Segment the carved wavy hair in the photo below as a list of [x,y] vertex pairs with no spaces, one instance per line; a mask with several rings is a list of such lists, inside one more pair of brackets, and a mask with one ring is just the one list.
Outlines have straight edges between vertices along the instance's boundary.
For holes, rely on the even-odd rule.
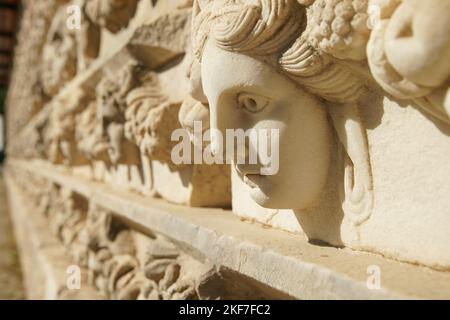
[[361,79],[351,72],[347,67],[337,63],[334,58],[312,46],[307,40],[305,33],[307,22],[306,7],[300,4],[298,0],[216,0],[210,1],[196,0],[194,4],[193,21],[193,45],[196,58],[201,61],[203,49],[208,39],[213,40],[218,47],[225,50],[242,53],[262,60],[272,65],[304,88],[328,101],[336,103],[351,103],[357,101],[364,89]]

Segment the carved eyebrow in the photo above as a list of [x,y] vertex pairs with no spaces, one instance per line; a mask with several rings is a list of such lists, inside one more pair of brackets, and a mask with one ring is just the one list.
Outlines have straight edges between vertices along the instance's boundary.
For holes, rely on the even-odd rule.
[[259,95],[265,98],[269,99],[268,95],[267,93],[272,91],[267,88],[268,87],[263,87],[262,85],[254,84],[248,84],[244,85],[235,85],[228,88],[227,88],[220,93],[219,98],[223,95],[227,95],[231,94],[236,95],[243,93]]

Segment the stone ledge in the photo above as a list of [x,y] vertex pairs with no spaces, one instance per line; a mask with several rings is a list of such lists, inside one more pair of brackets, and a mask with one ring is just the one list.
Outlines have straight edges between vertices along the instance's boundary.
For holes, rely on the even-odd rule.
[[86,299],[99,300],[103,298],[91,288],[87,285],[86,271],[81,273],[82,277],[81,290],[70,290],[66,287],[67,269],[72,264],[67,256],[64,247],[48,231],[48,226],[44,218],[36,214],[32,214],[26,206],[26,201],[23,195],[11,176],[8,173],[5,178],[9,191],[8,199],[9,199],[10,212],[14,225],[16,239],[19,247],[22,269],[24,276],[27,298],[35,300],[82,300]]
[[[115,190],[108,186],[78,177],[39,161],[10,160],[8,167],[29,171],[75,191],[88,198],[95,203],[112,211],[139,231],[161,233],[178,243],[186,250],[201,259],[229,269],[256,280],[295,298],[302,299],[390,299],[403,298],[446,299],[450,298],[450,274],[422,267],[390,260],[374,254],[356,252],[349,250],[310,244],[300,236],[244,222],[227,210],[192,208],[173,205],[161,200],[141,196],[127,191]],[[381,271],[381,290],[371,290],[366,287],[367,275],[367,267],[377,265]]]

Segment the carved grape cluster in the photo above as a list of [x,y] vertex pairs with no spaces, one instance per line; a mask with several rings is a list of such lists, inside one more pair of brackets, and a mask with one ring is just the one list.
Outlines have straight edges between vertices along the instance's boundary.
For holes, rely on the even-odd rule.
[[312,45],[337,58],[342,59],[361,60],[366,57],[366,46],[370,32],[367,23],[368,16],[367,12],[368,0],[316,0],[308,10],[308,24],[306,32],[308,36],[308,40]]

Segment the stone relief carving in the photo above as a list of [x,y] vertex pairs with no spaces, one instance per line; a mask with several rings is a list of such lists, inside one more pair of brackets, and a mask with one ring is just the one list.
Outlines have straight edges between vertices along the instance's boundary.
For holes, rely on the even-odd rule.
[[[310,239],[372,251],[411,261],[422,261],[435,267],[450,257],[436,252],[430,260],[423,246],[421,254],[404,253],[414,247],[379,230],[389,224],[385,212],[404,218],[405,211],[386,199],[386,193],[392,192],[394,183],[389,186],[383,184],[380,179],[408,173],[387,163],[380,154],[380,144],[397,130],[386,125],[392,121],[420,122],[434,138],[434,156],[422,154],[421,168],[437,179],[429,164],[434,162],[446,176],[450,171],[437,164],[448,150],[448,128],[435,122],[438,118],[448,123],[445,104],[449,78],[447,63],[449,18],[445,16],[435,24],[431,23],[448,5],[448,1],[441,1],[435,6],[420,1],[369,1],[365,0],[307,1],[283,0],[259,1],[194,1],[192,32],[195,59],[190,72],[193,97],[209,106],[209,126],[225,134],[225,129],[277,129],[280,133],[279,149],[280,153],[278,174],[263,177],[260,170],[264,165],[258,153],[258,165],[234,165],[235,174],[245,185],[250,198],[260,206],[272,210],[267,221],[289,210],[298,221],[299,227]],[[428,234],[437,247],[449,242],[447,221],[442,218],[439,230],[429,234],[430,226],[424,221],[418,226],[422,216],[417,212],[413,215],[416,223],[405,228],[405,234]],[[370,5],[380,4],[381,24],[370,25]],[[386,92],[398,99],[409,99],[415,102],[405,111],[396,103],[392,103]],[[408,185],[409,195],[421,193],[402,178],[404,189]],[[414,114],[419,107],[436,116],[424,119],[421,113]],[[200,108],[197,116],[200,120],[207,118],[207,110]],[[403,153],[414,155],[421,147],[412,147]],[[422,213],[438,211],[422,204]],[[403,198],[403,208],[409,207],[409,200]],[[440,68],[435,78],[433,68]],[[409,113],[401,119],[400,112]],[[433,200],[443,204],[443,198]],[[378,90],[377,83],[386,91]],[[213,149],[220,150],[220,144]]]
[[75,77],[77,70],[77,58],[76,31],[66,27],[67,15],[67,6],[62,6],[56,13],[47,36],[45,45],[42,56],[42,63],[43,65],[41,77],[44,90],[47,95],[52,96],[56,95],[65,84]]
[[[230,206],[230,174],[227,166],[203,166],[173,165],[170,152],[177,142],[172,142],[170,138],[173,131],[180,127],[178,116],[181,105],[190,104],[191,98],[185,93],[186,81],[178,75],[184,72],[186,61],[183,56],[189,43],[190,1],[181,1],[176,7],[175,12],[165,15],[138,30],[129,47],[133,55],[149,47],[154,54],[140,62],[130,61],[119,72],[106,67],[102,80],[96,86],[96,102],[90,101],[86,96],[78,109],[70,106],[71,112],[63,111],[66,97],[58,97],[52,102],[56,107],[52,107],[49,123],[43,130],[44,142],[49,157],[54,164],[90,165],[90,172],[85,172],[92,178],[109,183],[115,181],[117,185],[149,195],[159,195],[170,201],[195,206]],[[98,30],[92,26],[93,12],[97,14],[108,12],[112,14],[114,10],[104,9],[107,2],[97,1],[79,1],[88,16],[82,20],[86,22],[77,38],[84,37],[78,46],[79,51],[95,52],[82,44],[89,43],[86,33],[91,28],[95,35]],[[180,85],[168,85],[167,74],[161,84],[158,75],[162,73],[171,73],[180,80]],[[78,56],[78,72],[88,65],[89,56],[84,63]],[[153,28],[165,33],[164,37],[154,37]],[[152,175],[153,166],[162,167],[155,170],[162,173],[156,177]],[[174,187],[182,189],[176,195],[172,192]],[[158,180],[160,188],[154,187]],[[162,71],[153,73],[154,68]],[[167,69],[163,71],[165,65],[170,65]]]
[[[45,93],[51,97],[56,95],[62,87],[75,77],[78,73],[86,69],[92,61],[98,57],[100,49],[100,28],[87,16],[85,11],[87,3],[82,0],[69,2],[68,4],[60,6],[53,19],[46,40],[42,56],[43,64],[41,77],[43,86]],[[79,29],[75,28],[68,28],[68,21],[69,15],[68,7],[74,4],[78,5],[81,9],[81,25]]]
[[137,8],[138,0],[86,0],[86,12],[91,21],[96,23],[103,28],[105,28],[112,33],[116,33],[127,27],[131,18],[134,16]]
[[[43,91],[41,82],[42,60],[42,54],[46,39],[47,34],[56,11],[60,3],[55,0],[48,0],[38,1],[26,0],[21,3],[23,10],[23,14],[17,36],[17,44],[15,48],[14,65],[13,71],[11,75],[6,105],[8,109],[8,116],[6,119],[8,133],[12,136],[16,134],[26,125],[30,118],[42,109],[47,100]],[[10,153],[18,154],[23,150],[20,146]],[[12,143],[9,143],[7,148],[12,147]]]
[[91,101],[88,105],[85,110],[80,113],[76,116],[76,122],[75,139],[77,142],[77,147],[84,156],[91,161],[98,160],[110,165],[108,153],[108,142],[102,135],[100,124],[97,117],[97,106],[96,101]]
[[367,49],[370,69],[375,79],[386,92],[400,99],[412,99],[426,111],[449,124],[450,100],[449,89],[450,63],[448,58],[450,54],[450,2],[443,0],[428,2],[413,0],[401,0],[379,1],[370,1],[372,6],[377,6],[381,9],[380,22],[372,32],[370,38]]
[[188,300],[250,297],[261,294],[257,288],[243,282],[240,291],[235,280],[228,275],[222,276],[213,265],[197,261],[163,236],[153,234],[145,235],[132,230],[109,211],[89,202],[86,198],[69,189],[56,185],[25,171],[15,171],[14,176],[30,200],[30,204],[43,216],[48,220],[50,229],[66,248],[73,262],[88,271],[88,284],[97,290],[107,299],[130,300]]
[[[16,79],[15,90],[33,87],[33,99],[12,98],[40,109],[46,96],[54,96],[49,113],[12,149],[11,154],[32,158],[45,155],[55,164],[80,166],[100,161],[109,169],[143,167],[143,157],[147,157],[152,190],[147,195],[157,195],[175,203],[193,206],[230,206],[230,175],[228,166],[173,165],[170,153],[176,143],[170,140],[171,133],[181,125],[193,134],[194,121],[202,121],[203,129],[280,129],[280,171],[274,176],[261,176],[262,163],[257,166],[237,165],[232,169],[253,203],[269,211],[264,223],[276,226],[275,215],[289,213],[311,240],[321,240],[334,245],[366,250],[438,268],[448,268],[450,258],[446,250],[450,220],[442,208],[448,207],[444,196],[450,171],[445,159],[449,149],[449,90],[450,10],[448,1],[388,0],[215,0],[178,1],[175,9],[138,28],[124,50],[135,59],[116,72],[106,67],[100,84],[95,74],[86,86],[96,85],[96,101],[79,91],[59,97],[54,95],[79,72],[85,69],[98,55],[101,27],[115,34],[127,27],[136,10],[138,1],[82,0],[84,23],[78,32],[65,28],[66,7],[61,5],[51,24],[42,58],[42,93],[39,85],[29,86]],[[116,297],[160,297],[167,293],[158,282],[150,284],[142,269],[146,264],[137,258],[133,232],[126,229],[123,254],[99,253],[92,282],[107,294]],[[62,213],[52,224],[64,242],[74,242],[82,225],[74,193],[56,188],[47,190],[60,200],[51,205]],[[370,24],[373,7],[379,8],[379,23]],[[168,272],[167,278],[173,279],[179,270],[162,263]],[[180,76],[189,65],[190,89]],[[236,208],[243,196],[240,189],[234,189]],[[109,218],[99,218],[104,229],[108,229]],[[10,123],[16,132],[20,126],[19,118]],[[133,270],[125,279],[119,276],[123,270]],[[394,230],[403,233],[395,239],[389,235]],[[74,251],[81,257],[87,244]],[[425,111],[426,117],[415,113],[416,109]],[[116,245],[107,238],[105,247]],[[143,285],[153,289],[144,294]],[[432,231],[427,220],[436,224]],[[96,179],[112,184],[110,179]],[[61,231],[66,224],[71,231]],[[428,190],[419,194],[419,188]]]
[[143,63],[152,70],[156,70],[183,56],[190,42],[190,32],[191,12],[190,7],[181,6],[143,25],[137,28],[132,38],[127,46],[130,51],[135,58]]
[[87,102],[84,92],[80,89],[75,91],[69,96],[59,99],[55,99],[52,103],[47,127],[43,130],[44,142],[46,146],[48,159],[55,164],[64,164],[72,166],[78,166],[88,164],[87,160],[78,149],[75,136],[76,126],[76,118],[78,113],[83,110]]
[[[193,44],[200,68],[194,66],[191,75],[195,92],[208,98],[211,117],[211,126],[222,131],[229,128],[269,128],[282,130],[280,149],[290,154],[280,154],[280,171],[274,176],[260,176],[258,168],[236,165],[237,174],[252,188],[251,195],[256,202],[264,207],[279,209],[305,209],[315,205],[326,183],[330,161],[331,131],[326,117],[331,117],[334,129],[337,133],[338,143],[343,152],[344,180],[343,208],[347,218],[357,225],[367,220],[371,213],[372,201],[372,185],[367,142],[363,124],[359,116],[359,103],[366,91],[363,81],[348,68],[334,61],[338,59],[359,60],[364,57],[363,38],[369,34],[360,22],[366,18],[367,2],[315,1],[308,10],[296,1],[214,2],[203,4],[197,0],[195,7],[193,27]],[[240,74],[227,74],[221,65],[241,70]],[[322,33],[317,25],[318,20],[322,29],[330,34]],[[202,88],[198,86],[198,78],[202,78]],[[218,72],[225,75],[219,79],[215,76]],[[254,76],[256,69],[259,77]]]
[[[160,86],[160,82],[157,74],[149,70],[140,63],[131,62],[129,67],[134,69],[136,87],[127,94],[126,101],[127,105],[125,113],[125,136],[135,144],[139,146],[141,153],[149,158],[155,167],[165,167],[159,170],[169,170],[161,176],[155,177],[156,191],[164,198],[170,201],[180,203],[186,203],[192,206],[206,206],[214,204],[227,206],[230,202],[229,174],[227,166],[208,166],[180,164],[175,165],[172,160],[172,150],[179,141],[172,141],[172,133],[181,127],[179,116],[181,106],[188,104],[193,100],[188,95],[182,103],[175,99],[170,99]],[[178,186],[174,183],[170,189],[165,190],[170,184],[164,174],[174,177],[179,175],[184,182]],[[188,200],[178,199],[179,195],[173,195],[173,188],[180,188],[180,192],[189,191]],[[166,185],[163,190],[157,187],[162,184]],[[191,185],[186,188],[186,182]]]
[[114,219],[110,214],[94,205],[90,205],[85,229],[83,232],[81,239],[88,252],[89,283],[104,295],[109,298],[122,298],[125,282],[130,280],[138,264],[135,258],[135,250],[131,233],[125,226]]
[[8,150],[8,154],[13,155],[16,157],[22,157],[30,159],[33,158],[46,159],[46,146],[44,134],[49,121],[49,114],[48,110],[40,112],[40,117],[36,119],[32,126],[29,126],[26,131],[22,132],[21,142],[9,145]]
[[99,26],[95,22],[95,20],[91,20],[86,11],[87,7],[87,3],[86,0],[79,0],[74,2],[74,3],[78,5],[81,10],[81,24],[80,29],[76,31],[77,49],[77,73],[79,73],[86,69],[99,55],[100,50],[101,38],[101,31]]
[[136,84],[134,89],[130,90],[126,97],[125,126],[125,136],[139,147],[142,153],[147,155],[153,159],[172,165],[171,156],[171,151],[175,144],[171,139],[171,135],[174,130],[180,127],[177,118],[180,106],[179,104],[170,102],[169,98],[161,90],[157,74],[149,71],[148,69],[139,63],[131,62],[130,68],[133,68]]
[[[90,272],[89,281],[108,298],[116,299],[163,300],[183,300],[199,298],[197,287],[207,277],[213,277],[210,273],[212,269],[197,262],[183,253],[168,241],[159,236],[154,236],[150,238],[140,237],[137,241],[143,242],[142,250],[139,254],[139,246],[134,238],[134,233],[116,219],[108,212],[96,206],[91,206],[85,234],[89,249],[89,268]],[[196,267],[196,271],[192,272],[192,267]]]
[[46,212],[50,228],[66,248],[73,261],[82,267],[87,267],[88,257],[86,248],[80,244],[79,238],[82,231],[85,227],[86,216],[88,208],[88,202],[85,198],[69,189],[55,186],[50,186],[50,204],[47,208]]
[[88,202],[85,198],[69,189],[64,188],[52,183],[47,180],[24,171],[15,171],[14,175],[21,186],[36,214],[40,214],[47,219],[49,229],[58,240],[67,248],[67,252],[73,261],[81,267],[87,267],[88,259],[88,250],[80,243],[80,236],[85,227],[88,207]]
[[140,160],[139,151],[136,145],[128,141],[125,137],[125,122],[126,98],[130,90],[134,88],[136,84],[136,79],[134,73],[134,69],[132,65],[128,64],[116,74],[109,76],[104,76],[96,88],[97,96],[97,116],[101,124],[102,135],[109,144],[108,152],[111,163],[115,165],[120,164],[138,164]]

